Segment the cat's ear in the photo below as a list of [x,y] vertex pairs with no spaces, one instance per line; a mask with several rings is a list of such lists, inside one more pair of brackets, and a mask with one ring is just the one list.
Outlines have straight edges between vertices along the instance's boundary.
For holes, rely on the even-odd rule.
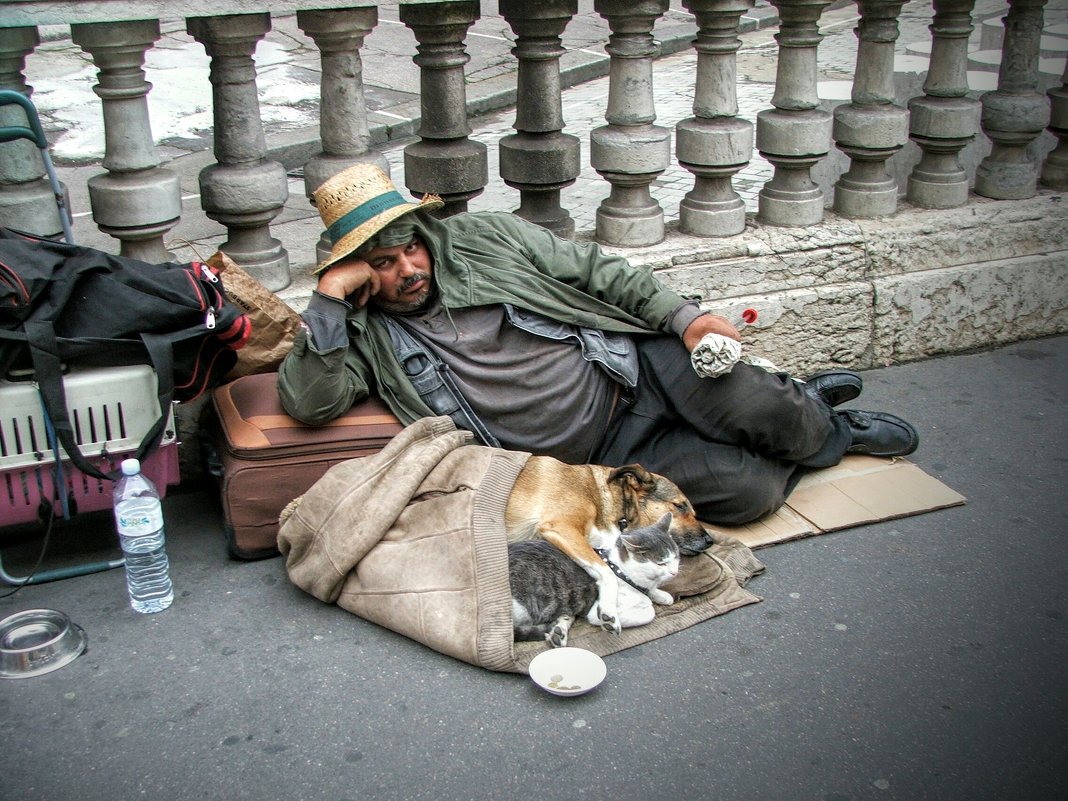
[[641,546],[634,534],[644,529],[632,529],[621,531],[619,535],[619,540],[630,554],[641,551]]
[[672,520],[672,514],[669,512],[665,512],[655,525],[657,529],[665,533],[669,533]]

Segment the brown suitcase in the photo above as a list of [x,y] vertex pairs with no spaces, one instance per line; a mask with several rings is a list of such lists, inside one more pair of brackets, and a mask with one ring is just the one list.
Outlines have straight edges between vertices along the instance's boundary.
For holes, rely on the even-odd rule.
[[244,376],[215,389],[212,396],[215,415],[212,424],[216,462],[212,469],[219,481],[228,548],[233,556],[243,559],[257,559],[277,555],[278,516],[288,503],[308,490],[331,466],[347,459],[378,453],[403,427],[382,401],[374,397],[357,404],[343,416],[322,426],[306,426],[283,412],[277,393],[277,372]]

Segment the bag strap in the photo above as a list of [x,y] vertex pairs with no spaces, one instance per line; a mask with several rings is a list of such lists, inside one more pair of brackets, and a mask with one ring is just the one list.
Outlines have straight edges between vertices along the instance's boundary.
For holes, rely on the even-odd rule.
[[88,462],[78,448],[67,408],[62,376],[62,368],[53,327],[49,321],[27,321],[24,326],[35,373],[35,377],[45,410],[48,415],[57,438],[74,464],[86,474],[105,479],[114,478]]
[[[117,480],[121,474],[120,470],[105,472],[90,463],[82,453],[77,443],[67,407],[59,348],[51,321],[26,321],[24,328],[33,364],[39,392],[57,438],[73,464],[86,474],[102,479]],[[158,443],[165,427],[174,390],[171,345],[165,338],[155,335],[143,334],[142,338],[156,372],[161,415],[144,436],[136,452],[136,458],[143,460]]]
[[143,462],[148,453],[157,447],[164,431],[175,390],[174,380],[173,343],[165,336],[147,333],[142,333],[141,338],[151,361],[157,380],[157,395],[160,411],[160,416],[144,436],[138,449],[136,458]]

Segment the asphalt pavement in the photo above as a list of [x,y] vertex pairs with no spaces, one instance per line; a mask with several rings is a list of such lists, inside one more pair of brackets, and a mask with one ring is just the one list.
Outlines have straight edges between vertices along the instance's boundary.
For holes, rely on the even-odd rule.
[[[631,801],[736,798],[832,801],[1056,801],[1068,790],[1065,667],[1068,663],[1068,518],[1063,491],[1068,482],[1068,336],[864,372],[865,392],[852,406],[897,412],[917,425],[923,441],[911,460],[967,498],[965,505],[766,548],[757,553],[768,569],[748,586],[764,600],[606,659],[608,677],[594,692],[573,698],[550,696],[521,675],[496,673],[462,663],[312,598],[289,583],[281,558],[245,563],[227,557],[217,496],[210,486],[185,486],[164,501],[176,602],[161,614],[142,616],[129,610],[121,569],[27,587],[0,601],[0,615],[41,607],[63,610],[88,633],[88,652],[51,674],[0,681],[0,796],[21,801],[335,800],[600,799]],[[110,542],[110,522],[58,534],[56,543]],[[10,570],[33,561],[35,543],[4,552]]]

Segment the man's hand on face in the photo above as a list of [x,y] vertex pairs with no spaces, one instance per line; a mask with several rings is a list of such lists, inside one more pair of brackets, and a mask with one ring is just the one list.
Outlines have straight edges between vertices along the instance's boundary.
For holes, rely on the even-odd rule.
[[379,292],[381,286],[380,277],[367,262],[356,258],[349,258],[335,264],[320,277],[316,290],[322,294],[351,302],[358,308],[366,306],[370,299]]
[[726,318],[718,315],[704,314],[694,319],[683,333],[683,342],[688,351],[692,353],[694,349],[705,335],[712,333],[720,334],[735,340],[740,340],[740,335],[736,327]]

